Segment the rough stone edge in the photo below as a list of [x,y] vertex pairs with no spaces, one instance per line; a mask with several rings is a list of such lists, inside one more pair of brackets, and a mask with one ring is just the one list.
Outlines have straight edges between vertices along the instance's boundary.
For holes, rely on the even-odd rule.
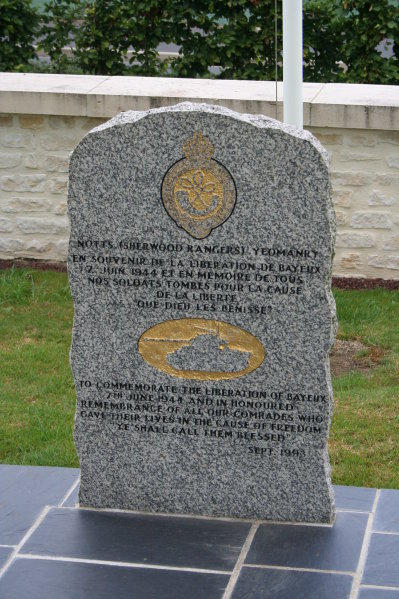
[[[333,201],[333,193],[330,174],[329,173],[329,162],[327,162],[328,180],[328,184],[326,210],[327,219],[329,223],[330,231],[330,264],[325,277],[324,284],[325,293],[330,315],[330,324],[329,341],[327,349],[324,356],[324,368],[326,384],[329,393],[328,414],[328,424],[323,452],[324,469],[327,480],[328,493],[330,500],[331,511],[330,516],[330,523],[334,524],[336,517],[335,495],[332,483],[332,471],[330,458],[328,449],[333,413],[335,404],[330,365],[330,354],[335,342],[338,329],[338,321],[336,309],[336,304],[332,289],[332,276],[337,225]],[[326,151],[322,146],[322,151]]]
[[329,168],[330,159],[329,154],[316,137],[306,130],[300,129],[263,115],[254,115],[246,113],[239,113],[228,108],[218,105],[203,103],[184,102],[171,106],[150,109],[145,111],[131,111],[121,112],[106,122],[90,130],[82,140],[81,143],[90,135],[107,129],[111,127],[116,127],[134,123],[153,114],[158,114],[174,112],[207,112],[211,114],[218,114],[256,126],[262,129],[278,129],[291,136],[309,142],[320,154],[327,168]]

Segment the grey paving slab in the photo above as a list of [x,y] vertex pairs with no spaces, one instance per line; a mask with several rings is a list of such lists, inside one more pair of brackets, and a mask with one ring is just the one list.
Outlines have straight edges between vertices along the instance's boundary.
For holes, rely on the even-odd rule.
[[361,588],[359,594],[358,599],[399,599],[399,588],[397,591],[393,590],[389,590],[372,588]]
[[229,579],[228,575],[145,569],[98,565],[83,563],[60,562],[43,560],[18,559],[0,580],[0,598],[5,599],[176,599],[180,598],[201,599],[221,599]]
[[373,533],[371,537],[362,583],[367,584],[385,586],[397,586],[399,591],[399,535],[385,534],[377,534]]
[[377,490],[373,488],[369,488],[348,486],[339,486],[335,485],[334,488],[336,508],[340,509],[362,511],[366,511],[370,512],[372,509]]
[[10,556],[13,550],[13,548],[12,547],[8,548],[4,547],[0,547],[0,568],[3,566]]
[[70,495],[68,497],[63,504],[63,507],[78,507],[79,499],[79,485],[77,485]]
[[18,544],[45,506],[58,504],[79,476],[79,469],[45,467],[0,465],[0,479],[1,483],[0,500],[0,544]]
[[279,570],[243,567],[233,593],[232,599],[294,599],[341,599],[349,598],[353,580],[352,576],[287,570]]
[[23,548],[22,553],[136,563],[219,570],[232,570],[240,553],[250,528],[248,523],[185,518],[150,516],[110,512],[101,512],[88,510],[54,509],[48,515]]
[[269,565],[343,571],[352,573],[356,570],[368,517],[366,514],[342,512],[337,514],[336,524],[332,527],[293,525],[266,524],[259,527],[246,559],[246,563],[260,565]]
[[399,532],[399,490],[382,489],[380,494],[375,517],[373,524],[373,530],[385,532]]
[[[221,599],[230,576],[226,573],[233,569],[249,530],[250,523],[76,509],[54,507],[22,549],[23,555],[16,559],[0,580],[0,599],[154,599]],[[376,489],[337,486],[335,490],[338,511],[335,527],[273,524],[262,524],[259,528],[245,563],[272,566],[267,568],[243,566],[231,599],[349,599],[353,576],[347,573],[355,571],[368,518],[367,512],[373,507]],[[14,545],[19,542],[45,505],[58,505],[67,492],[78,479],[78,469],[25,467],[1,465],[0,469],[0,569],[14,549],[1,544]],[[399,490],[381,490],[373,527],[382,533],[373,532],[358,599],[399,599],[399,538],[397,534]],[[72,562],[67,559],[83,559],[121,562],[121,566]],[[187,567],[220,571],[216,574],[168,570]],[[76,488],[63,505],[75,507],[78,497]],[[331,573],[298,571],[294,568],[331,569]],[[61,557],[64,561],[45,560],[45,556]],[[141,564],[144,568],[130,567],[127,562]],[[40,559],[27,559],[31,554],[39,554]],[[162,569],[147,567],[159,564]]]

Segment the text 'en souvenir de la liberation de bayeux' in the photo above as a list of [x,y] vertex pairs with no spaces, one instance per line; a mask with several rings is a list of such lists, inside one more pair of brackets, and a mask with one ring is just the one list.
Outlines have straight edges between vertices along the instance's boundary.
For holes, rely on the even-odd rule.
[[335,306],[331,291],[331,267],[335,224],[328,173],[328,155],[313,136],[262,116],[243,115],[215,106],[187,103],[168,108],[124,113],[90,132],[77,147],[71,158],[68,208],[71,225],[68,269],[75,310],[71,360],[77,396],[75,439],[81,465],[80,504],[86,506],[144,511],[310,522],[333,522],[335,513],[327,446],[333,404],[328,355],[336,332]]

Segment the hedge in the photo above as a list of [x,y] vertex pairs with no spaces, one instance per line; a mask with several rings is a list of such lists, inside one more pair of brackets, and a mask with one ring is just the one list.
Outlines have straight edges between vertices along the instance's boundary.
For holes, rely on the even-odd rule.
[[[0,0],[0,68],[5,71],[24,70],[46,70],[50,72],[77,72],[94,74],[196,77],[263,80],[273,80],[275,76],[275,0],[48,0],[41,15],[30,0]],[[398,0],[303,0],[303,50],[304,80],[316,82],[343,82],[399,84],[399,62],[394,53],[390,58],[383,58],[376,46],[383,41],[395,50],[399,45],[399,13]],[[282,1],[278,0],[277,25],[278,78],[282,79]],[[179,46],[178,56],[162,61],[157,49],[161,43],[173,43]],[[50,64],[38,62],[33,43],[35,39],[37,47],[50,57]],[[73,51],[67,56],[62,49],[69,45]]]

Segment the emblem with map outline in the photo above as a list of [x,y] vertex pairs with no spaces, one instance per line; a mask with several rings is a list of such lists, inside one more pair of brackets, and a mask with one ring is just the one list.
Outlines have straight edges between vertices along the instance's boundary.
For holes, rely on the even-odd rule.
[[220,321],[195,318],[186,318],[162,322],[150,328],[141,335],[138,344],[138,351],[148,364],[160,371],[178,378],[202,380],[225,380],[240,377],[250,373],[261,365],[265,357],[265,350],[261,342],[252,334],[237,326]]
[[176,163],[167,171],[162,184],[161,193],[164,206],[167,212],[176,224],[196,239],[202,239],[208,236],[213,229],[219,226],[228,219],[232,212],[236,201],[236,186],[230,173],[222,164],[212,158],[215,151],[211,141],[200,132],[196,131],[193,136],[185,141],[182,147],[185,157]]

